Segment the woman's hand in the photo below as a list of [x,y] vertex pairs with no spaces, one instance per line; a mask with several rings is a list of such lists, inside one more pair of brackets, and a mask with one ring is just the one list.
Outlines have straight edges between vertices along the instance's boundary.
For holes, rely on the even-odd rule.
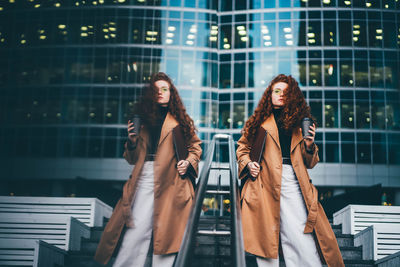
[[249,162],[247,165],[250,175],[255,178],[257,177],[260,171],[260,165],[256,162]]
[[308,132],[312,135],[310,136],[306,136],[304,139],[307,150],[312,150],[312,147],[314,143],[316,131],[316,129],[314,122],[312,126],[311,125],[309,130]]
[[189,164],[190,164],[189,161],[185,160],[180,160],[177,164],[177,169],[179,174],[181,175],[185,175],[187,171]]
[[136,133],[130,132],[134,129],[135,129],[134,125],[129,119],[128,124],[127,130],[128,134],[128,138],[133,146],[134,144],[135,146],[138,137]]

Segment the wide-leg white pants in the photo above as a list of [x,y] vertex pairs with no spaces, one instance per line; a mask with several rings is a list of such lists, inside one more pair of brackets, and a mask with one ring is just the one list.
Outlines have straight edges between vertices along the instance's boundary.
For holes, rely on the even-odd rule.
[[146,161],[144,164],[141,175],[139,179],[136,193],[132,208],[132,214],[134,227],[126,229],[119,252],[113,266],[118,267],[171,267],[175,259],[176,254],[162,255],[153,255],[152,260],[152,265],[146,258],[150,247],[152,234],[153,224],[154,198],[154,175],[153,170],[154,162],[150,161]]
[[[280,202],[280,236],[282,249],[286,266],[291,267],[300,266],[305,267],[307,266],[314,267],[323,266],[319,256],[314,239],[311,233],[309,234],[304,234],[304,230],[307,219],[307,212],[299,184],[291,165],[283,164]],[[261,267],[279,267],[279,255],[277,259],[269,259],[257,257],[257,264]]]

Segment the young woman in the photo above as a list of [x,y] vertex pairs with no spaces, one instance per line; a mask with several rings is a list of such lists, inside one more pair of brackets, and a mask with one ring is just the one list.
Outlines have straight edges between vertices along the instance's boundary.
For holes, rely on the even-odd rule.
[[[237,155],[239,167],[239,176],[245,183],[242,190],[242,215],[245,250],[256,256],[258,266],[279,266],[279,246],[281,246],[286,266],[322,266],[324,261],[330,266],[344,266],[340,251],[335,237],[322,207],[318,201],[318,194],[308,175],[307,168],[313,168],[319,160],[318,155],[318,149],[314,142],[315,132],[315,123],[310,127],[309,132],[310,136],[304,139],[300,128],[302,119],[306,117],[311,117],[310,110],[296,81],[293,77],[281,74],[274,78],[264,93],[253,115],[248,119],[243,130],[243,134],[238,143]],[[258,149],[262,159],[258,162],[250,157],[251,153]],[[265,139],[255,138],[261,134]]]
[[[129,120],[127,129],[128,133],[128,140],[125,145],[124,157],[130,165],[135,165],[130,178],[124,186],[122,195],[104,231],[95,256],[96,261],[105,264],[109,261],[117,245],[118,241],[122,241],[115,261],[114,266],[146,266],[151,263],[146,258],[150,249],[153,255],[152,259],[152,266],[171,266],[180,247],[194,195],[193,178],[197,175],[198,165],[202,151],[200,147],[200,139],[196,136],[193,120],[188,116],[172,80],[165,74],[160,72],[152,76],[150,85],[146,90],[136,113],[140,115],[142,126],[135,125]],[[187,158],[178,161],[176,155],[174,137],[176,129],[180,130],[182,139],[176,141],[184,141],[184,146],[187,150]],[[132,132],[136,127],[140,128],[138,135]]]

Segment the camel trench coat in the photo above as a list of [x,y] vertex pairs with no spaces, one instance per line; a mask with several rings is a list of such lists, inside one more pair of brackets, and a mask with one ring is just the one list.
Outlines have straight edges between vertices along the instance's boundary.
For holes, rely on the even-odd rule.
[[[280,197],[282,170],[282,157],[277,126],[273,114],[260,126],[267,130],[267,135],[262,159],[260,164],[261,168],[260,172],[255,180],[247,179],[241,193],[242,207],[242,220],[245,250],[250,253],[265,258],[278,258],[280,222]],[[290,156],[293,168],[299,183],[306,207],[308,211],[308,215],[304,233],[315,233],[317,243],[328,266],[344,266],[343,260],[334,234],[323,209],[318,200],[318,194],[308,175],[307,168],[313,168],[319,160],[317,146],[314,144],[312,153],[306,152],[300,128],[293,130],[290,151]],[[249,155],[252,145],[243,135],[238,142],[237,156],[240,180],[248,175],[247,164],[251,161]]]
[[[168,112],[162,127],[154,165],[154,203],[153,226],[153,253],[159,255],[174,253],[178,252],[181,243],[194,196],[194,189],[189,178],[182,179],[178,173],[176,166],[176,162],[172,131],[178,124],[175,118]],[[132,223],[132,218],[131,209],[136,191],[138,178],[139,178],[144,164],[149,142],[149,133],[145,126],[141,130],[134,150],[128,150],[126,143],[125,148],[124,157],[130,165],[134,165],[130,178],[124,185],[122,197],[118,202],[108,223],[103,233],[95,255],[95,260],[105,265],[111,257],[121,236],[124,227],[135,227]],[[198,171],[198,165],[202,151],[200,146],[201,142],[196,135],[187,143],[188,153],[187,159],[191,166],[187,167],[194,171],[196,176]]]

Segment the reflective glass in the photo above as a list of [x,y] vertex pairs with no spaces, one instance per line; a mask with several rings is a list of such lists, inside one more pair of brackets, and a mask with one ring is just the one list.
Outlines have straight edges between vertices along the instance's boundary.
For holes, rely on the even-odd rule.
[[355,67],[355,85],[358,87],[368,87],[368,61],[366,60],[360,60],[356,59],[354,69]]
[[370,134],[368,133],[357,133],[357,163],[371,163],[371,153]]
[[337,44],[337,38],[336,21],[332,20],[325,20],[324,22],[323,20],[324,34],[324,46],[336,46]]
[[368,25],[369,44],[370,47],[382,47],[383,33],[382,27],[380,22],[370,21]]
[[232,45],[232,32],[231,34],[232,29],[231,25],[224,25],[222,26],[221,27],[221,39],[219,40],[220,46],[219,48],[222,49],[231,49]]
[[[347,99],[341,99],[341,123],[340,127],[343,128],[354,128],[355,117],[354,110],[354,106],[353,99],[351,98]],[[351,94],[353,93],[351,92],[350,92]]]
[[370,61],[369,63],[370,67],[371,87],[374,87],[383,88],[383,61],[383,57],[382,52],[374,51],[370,51]]
[[246,24],[236,24],[234,29],[235,35],[235,48],[246,48],[248,42],[249,36],[248,30]]
[[322,84],[322,79],[321,64],[321,60],[319,59],[310,59],[309,62],[309,70],[310,74],[309,81],[309,86],[321,86]]
[[341,136],[341,162],[348,163],[355,163],[355,151],[354,134],[352,133],[342,133]]
[[222,129],[226,129],[230,128],[230,124],[231,120],[230,115],[230,104],[219,104],[219,128]]
[[310,46],[321,46],[321,22],[319,21],[309,21],[308,28],[307,37],[309,47]]
[[231,86],[230,81],[231,83],[231,64],[229,63],[222,63],[221,65],[220,63],[219,82],[219,87],[222,88],[230,88]]
[[234,103],[233,110],[233,128],[241,128],[244,126],[245,120],[245,104],[243,103]]
[[342,46],[351,46],[352,44],[352,28],[351,21],[341,20],[339,20],[339,36],[338,34],[339,40],[339,45]]
[[356,90],[356,128],[361,129],[369,129],[370,127],[370,120],[371,120],[370,116],[370,112],[369,108],[370,104],[369,99],[369,93],[364,91],[358,92]]
[[367,26],[365,21],[357,20],[356,19],[353,23],[353,42],[355,46],[362,47],[367,47]]
[[279,30],[278,34],[279,38],[279,46],[293,46],[294,42],[294,39],[293,30],[291,27],[291,23],[289,22],[280,22],[279,25]]

